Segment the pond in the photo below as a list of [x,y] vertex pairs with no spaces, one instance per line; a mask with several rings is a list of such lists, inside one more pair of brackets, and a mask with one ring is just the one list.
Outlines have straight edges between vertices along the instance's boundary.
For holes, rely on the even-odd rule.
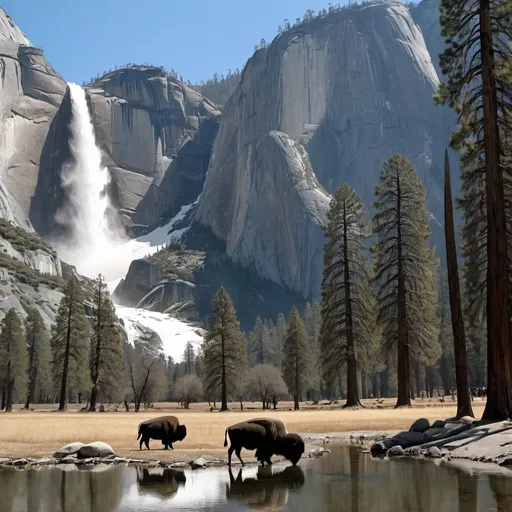
[[512,480],[506,475],[471,474],[446,465],[437,465],[430,461],[409,459],[379,460],[362,453],[355,447],[333,446],[329,455],[316,459],[304,459],[295,467],[285,464],[274,464],[271,469],[252,466],[242,469],[235,465],[231,473],[227,467],[198,470],[154,469],[120,466],[97,466],[92,469],[79,469],[75,466],[61,466],[49,469],[22,471],[11,469],[0,470],[0,512],[153,512],[167,510],[202,511],[275,510],[307,511],[388,512],[447,512],[512,511]]

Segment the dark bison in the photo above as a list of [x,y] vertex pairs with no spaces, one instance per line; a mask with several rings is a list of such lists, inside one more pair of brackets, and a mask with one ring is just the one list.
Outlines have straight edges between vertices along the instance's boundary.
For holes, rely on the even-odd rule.
[[263,466],[265,462],[272,464],[270,459],[273,454],[281,455],[296,465],[303,453],[305,448],[303,440],[296,434],[289,434],[283,422],[269,418],[257,418],[229,426],[225,432],[225,437],[224,446],[227,447],[227,437],[229,436],[231,444],[228,450],[228,464],[231,465],[231,461],[233,450],[244,467],[244,463],[241,457],[241,449],[256,450],[256,458]]
[[174,416],[162,416],[140,423],[138,427],[138,434],[137,441],[140,437],[140,442],[139,446],[141,451],[143,443],[146,445],[146,449],[150,450],[149,445],[149,439],[156,439],[161,440],[165,450],[169,447],[173,449],[172,443],[176,441],[182,441],[187,435],[186,425],[180,425],[178,419]]

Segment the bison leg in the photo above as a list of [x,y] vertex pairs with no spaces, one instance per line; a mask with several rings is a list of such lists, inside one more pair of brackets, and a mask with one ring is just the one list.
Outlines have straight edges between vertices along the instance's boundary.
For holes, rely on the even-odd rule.
[[231,445],[228,450],[228,464],[229,468],[231,466],[231,462],[232,454],[234,450],[234,447]]
[[235,451],[236,456],[237,456],[241,463],[242,467],[244,467],[244,463],[242,459],[241,458],[241,448],[237,448]]
[[145,437],[147,438],[144,438],[144,442],[147,450],[150,450],[149,443],[150,438],[149,437]]

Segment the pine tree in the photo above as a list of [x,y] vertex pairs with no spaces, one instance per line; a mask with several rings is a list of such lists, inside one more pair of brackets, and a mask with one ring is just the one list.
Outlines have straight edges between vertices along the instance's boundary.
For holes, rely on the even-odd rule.
[[213,397],[220,388],[221,399],[221,411],[228,411],[227,401],[228,393],[233,395],[243,390],[244,377],[247,367],[247,359],[245,338],[240,330],[232,300],[225,289],[221,287],[214,298],[209,329],[205,337],[203,346],[204,356],[204,385],[206,397]]
[[297,309],[293,307],[290,313],[287,331],[283,349],[283,377],[288,388],[292,394],[294,399],[294,410],[299,410],[299,402],[302,395],[306,388],[310,363],[308,351],[308,336],[302,319]]
[[12,412],[13,401],[15,397],[25,396],[27,381],[26,377],[27,365],[27,351],[21,321],[15,309],[11,308],[7,313],[1,323],[0,340],[0,372],[5,388],[6,393],[5,408],[5,412]]
[[100,391],[103,396],[111,399],[122,386],[123,380],[123,348],[121,335],[117,327],[115,309],[110,299],[110,295],[104,277],[100,274],[94,283],[93,297],[94,303],[93,308],[92,329],[89,356],[89,363],[91,383],[90,403],[89,411],[95,411]]
[[260,317],[258,315],[253,328],[249,335],[248,342],[248,354],[249,364],[252,366],[259,364],[266,364],[271,360],[270,353],[270,343],[271,345],[270,335],[267,328],[263,323]]
[[307,302],[304,312],[304,322],[308,335],[310,361],[309,390],[308,388],[309,399],[313,399],[313,393],[320,394],[320,389],[322,381],[321,372],[320,350],[319,339],[322,321],[321,312],[321,304],[315,298],[311,303]]
[[[467,249],[486,269],[486,299],[488,371],[487,402],[482,419],[499,421],[512,418],[512,388],[510,306],[510,243],[507,233],[507,209],[505,192],[510,193],[510,177],[505,175],[503,138],[507,130],[512,92],[504,67],[509,63],[509,43],[512,37],[510,1],[506,0],[442,0],[440,21],[443,35],[446,39],[447,47],[440,58],[441,67],[448,81],[441,85],[438,97],[439,103],[448,104],[457,112],[459,119],[458,128],[452,138],[452,147],[465,149],[462,159],[465,218],[466,225],[473,236]],[[486,244],[485,259],[481,258],[482,243]]]
[[384,165],[376,191],[377,199],[375,203],[374,230],[378,238],[376,249],[377,258],[376,273],[376,280],[378,284],[378,320],[382,327],[383,345],[387,349],[397,346],[397,372],[398,388],[397,407],[411,405],[410,387],[411,383],[410,359],[433,351],[436,343],[436,310],[437,294],[435,288],[435,267],[434,250],[429,248],[428,243],[430,233],[426,208],[426,199],[425,190],[411,163],[401,155],[393,154]]
[[455,382],[455,368],[454,355],[453,332],[452,327],[447,277],[445,272],[441,272],[439,282],[439,300],[438,307],[439,329],[438,337],[442,352],[439,364],[439,371],[442,383],[444,395],[448,395]]
[[283,313],[279,313],[277,317],[276,323],[275,327],[272,332],[272,361],[273,365],[281,371],[283,363],[283,347],[286,336],[287,329],[286,318]]
[[194,348],[191,342],[187,342],[184,352],[182,360],[184,364],[185,368],[185,375],[189,375],[195,373],[195,360],[196,358]]
[[322,286],[322,320],[321,343],[322,364],[326,381],[333,382],[345,364],[347,369],[347,399],[345,407],[360,406],[357,376],[358,369],[357,358],[362,346],[370,340],[373,321],[370,307],[372,294],[368,270],[365,261],[366,249],[362,241],[369,235],[362,202],[356,192],[346,184],[342,184],[336,192],[331,202],[325,234],[328,240],[324,250],[324,272]]
[[49,331],[45,327],[43,320],[39,312],[31,308],[25,321],[25,326],[26,344],[28,348],[28,388],[25,406],[27,410],[31,402],[39,402],[47,397],[51,390],[51,371],[50,366],[51,356]]
[[60,388],[59,410],[65,410],[68,391],[68,384],[74,385],[75,390],[81,390],[83,386],[84,375],[87,367],[88,349],[87,343],[89,339],[90,325],[85,315],[84,304],[84,293],[78,280],[73,275],[66,283],[64,294],[59,305],[55,324],[52,330],[51,346],[52,352],[52,371],[55,382]]
[[457,410],[456,419],[466,416],[474,417],[469,389],[468,364],[464,321],[462,315],[462,302],[459,281],[452,202],[450,169],[449,164],[448,154],[446,150],[445,155],[445,230],[450,306],[453,333],[457,391]]

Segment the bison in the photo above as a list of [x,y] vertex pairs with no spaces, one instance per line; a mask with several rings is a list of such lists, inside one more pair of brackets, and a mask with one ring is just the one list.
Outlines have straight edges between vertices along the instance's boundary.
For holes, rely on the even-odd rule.
[[165,450],[169,447],[174,450],[172,443],[176,441],[182,441],[187,435],[186,425],[180,425],[178,419],[174,416],[162,416],[140,423],[138,427],[138,435],[137,440],[141,439],[139,446],[141,451],[143,443],[146,445],[146,449],[150,450],[149,445],[149,439],[156,439],[161,440]]
[[296,465],[303,453],[305,448],[303,440],[296,434],[289,434],[286,429],[285,425],[282,421],[269,418],[256,418],[254,419],[239,423],[228,427],[225,431],[225,435],[224,446],[227,447],[227,438],[229,434],[231,444],[228,450],[228,465],[231,466],[231,459],[233,450],[244,467],[244,463],[241,457],[241,449],[256,450],[256,458],[263,466],[265,462],[272,464],[270,457],[274,454],[281,455]]

